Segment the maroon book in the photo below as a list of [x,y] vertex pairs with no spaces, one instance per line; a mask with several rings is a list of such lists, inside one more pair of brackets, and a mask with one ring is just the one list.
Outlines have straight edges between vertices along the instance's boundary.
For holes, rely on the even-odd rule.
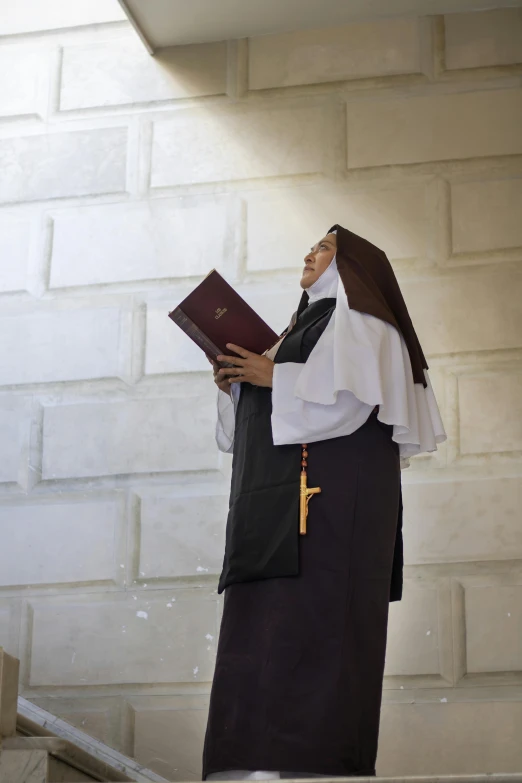
[[261,355],[276,343],[279,337],[260,317],[216,270],[212,270],[202,282],[168,315],[209,357],[216,361],[218,355],[234,353],[226,348],[227,343],[233,343],[250,351]]

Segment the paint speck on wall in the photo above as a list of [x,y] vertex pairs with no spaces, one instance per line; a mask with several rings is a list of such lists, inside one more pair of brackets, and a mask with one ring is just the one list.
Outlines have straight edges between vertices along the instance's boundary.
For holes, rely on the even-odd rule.
[[194,677],[195,675],[196,677],[199,671],[199,666],[196,666],[193,670]]
[[447,702],[447,698],[441,698],[440,701],[444,703]]
[[210,570],[207,568],[203,568],[205,567],[198,566],[196,570],[198,572],[207,572]]
[[205,637],[207,640],[211,641],[215,638],[209,633],[207,633]]
[[431,630],[428,630],[426,633],[427,636],[431,635]]
[[169,602],[166,604],[167,608],[172,608],[172,604],[173,603]]
[[144,611],[138,611],[137,613],[136,611],[136,616],[140,618],[147,619],[148,617],[148,612]]

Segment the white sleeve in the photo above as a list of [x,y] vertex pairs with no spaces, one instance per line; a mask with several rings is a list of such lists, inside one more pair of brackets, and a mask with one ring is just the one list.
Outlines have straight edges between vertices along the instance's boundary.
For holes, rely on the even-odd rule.
[[272,431],[274,445],[316,442],[353,433],[366,421],[374,406],[359,401],[351,391],[339,391],[335,403],[327,405],[306,401],[296,396],[294,390],[298,379],[303,369],[303,364],[295,363],[283,363],[274,365],[272,400]]
[[217,445],[219,450],[225,453],[232,453],[233,449],[235,425],[235,413],[240,393],[241,383],[231,384],[231,396],[218,389],[217,406],[217,420],[215,436]]

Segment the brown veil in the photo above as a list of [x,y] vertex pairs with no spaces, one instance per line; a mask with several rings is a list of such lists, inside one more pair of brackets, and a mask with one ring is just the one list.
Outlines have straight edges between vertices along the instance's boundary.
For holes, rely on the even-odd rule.
[[[337,232],[337,248],[336,263],[351,309],[374,316],[393,325],[402,335],[407,345],[412,368],[414,382],[427,386],[424,371],[428,366],[414,328],[392,267],[385,253],[368,241],[336,223],[327,233]],[[308,294],[304,291],[296,314],[299,315],[308,304]]]

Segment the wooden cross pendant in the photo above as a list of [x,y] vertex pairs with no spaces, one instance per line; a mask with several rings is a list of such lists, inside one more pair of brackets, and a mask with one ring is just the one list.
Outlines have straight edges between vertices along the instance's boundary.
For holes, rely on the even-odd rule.
[[302,444],[302,454],[300,482],[300,534],[305,535],[307,531],[308,504],[312,496],[321,492],[321,488],[308,488],[307,485],[307,471],[306,473],[308,455],[307,444]]

